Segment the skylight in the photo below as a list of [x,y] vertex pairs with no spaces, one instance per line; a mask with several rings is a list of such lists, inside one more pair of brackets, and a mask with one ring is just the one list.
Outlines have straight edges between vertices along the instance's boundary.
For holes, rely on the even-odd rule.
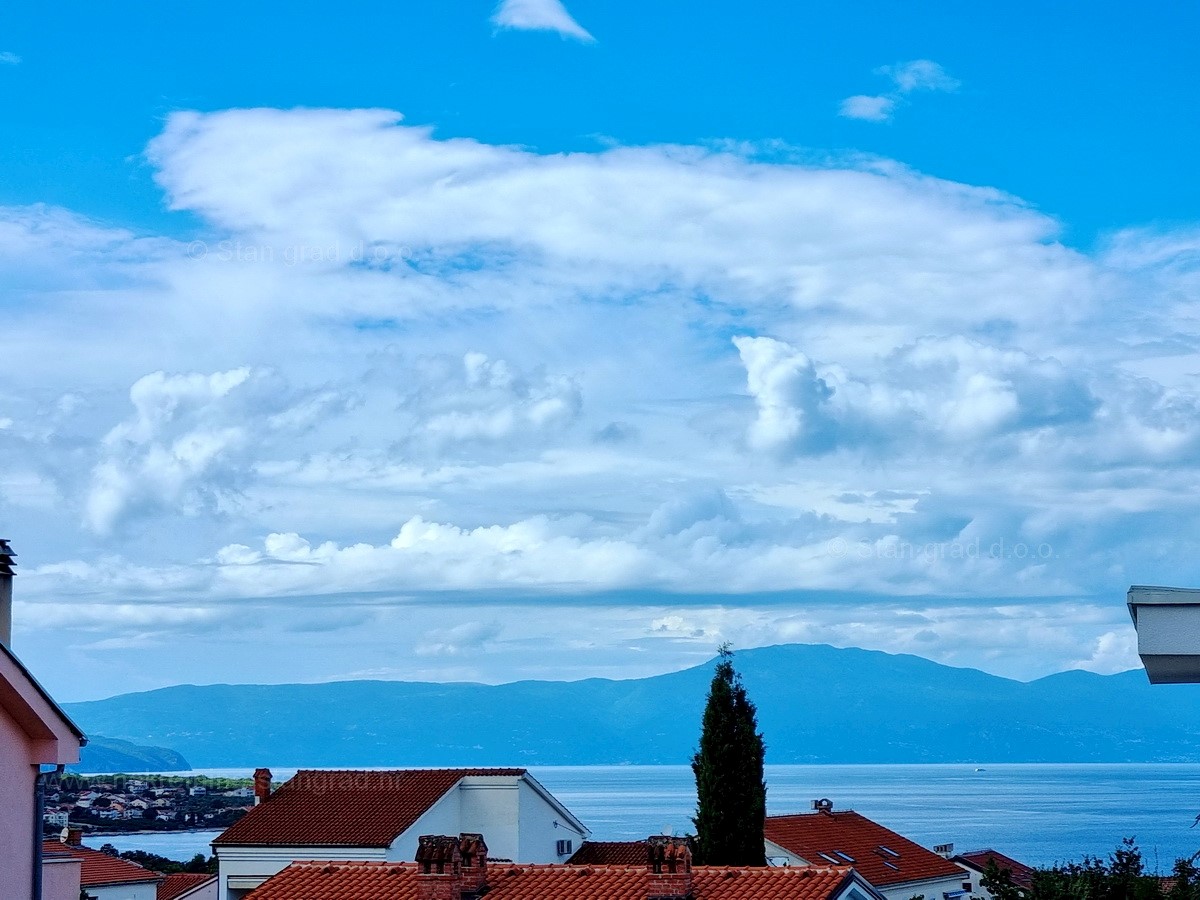
[[833,864],[837,865],[841,865],[841,860],[838,859],[829,854],[822,852],[818,852],[818,855],[822,857],[825,860]]
[[879,845],[879,850],[895,858],[900,858],[900,853],[884,845]]
[[837,850],[833,852],[843,860],[851,863],[855,862],[854,858],[845,852],[841,850]]

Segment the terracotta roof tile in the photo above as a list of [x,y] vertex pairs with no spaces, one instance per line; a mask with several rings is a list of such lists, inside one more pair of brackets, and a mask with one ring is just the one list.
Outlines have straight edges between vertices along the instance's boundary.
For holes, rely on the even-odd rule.
[[268,846],[273,845],[387,847],[465,776],[522,776],[526,770],[518,768],[367,771],[357,770],[300,770],[265,802],[255,807],[212,842],[216,845]]
[[174,900],[181,895],[198,887],[203,884],[216,878],[215,874],[197,873],[172,873],[166,875],[162,883],[158,885],[156,900]]
[[765,834],[767,839],[812,864],[823,865],[836,860],[852,866],[872,884],[878,887],[915,881],[962,875],[962,870],[954,863],[854,811],[853,810],[766,817]]
[[1019,887],[1032,888],[1032,877],[1034,870],[1030,867],[992,849],[986,849],[959,854],[955,857],[955,861],[960,861],[981,872],[987,868],[989,861],[995,861],[999,869],[1009,871],[1012,882]]
[[[370,862],[304,862],[292,864],[251,893],[246,900],[417,900],[416,868],[413,864]],[[645,866],[623,866],[504,865],[489,867],[487,900],[647,900],[649,873]],[[695,900],[828,900],[851,878],[850,867],[750,868],[696,867],[693,871],[693,892]]]
[[647,842],[643,841],[585,841],[567,861],[567,865],[598,865],[643,866],[648,864]]
[[67,853],[81,861],[81,887],[98,887],[106,885],[160,881],[164,876],[129,861],[86,847],[65,844],[59,841],[48,841],[43,844],[43,853]]
[[172,873],[166,875],[163,882],[158,885],[156,900],[174,900],[184,894],[215,880],[217,876],[213,874],[203,873]]

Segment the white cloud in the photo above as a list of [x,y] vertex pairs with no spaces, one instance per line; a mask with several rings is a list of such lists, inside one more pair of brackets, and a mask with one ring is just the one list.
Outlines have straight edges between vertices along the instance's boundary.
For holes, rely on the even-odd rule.
[[274,431],[293,431],[325,417],[337,404],[335,396],[326,392],[314,398],[297,398],[270,372],[245,367],[209,375],[153,373],[138,380],[129,391],[135,416],[111,429],[102,441],[100,459],[93,470],[86,506],[86,521],[91,530],[105,535],[130,518],[171,511],[188,515],[217,510],[225,500],[235,495],[252,466],[254,446],[263,444]]
[[961,82],[951,76],[936,62],[925,59],[919,59],[879,68],[875,71],[893,81],[893,91],[879,95],[854,95],[843,100],[839,109],[839,116],[874,122],[886,122],[891,120],[898,105],[907,102],[908,96],[915,92],[925,91],[954,92],[961,88]]
[[[1200,326],[1197,237],[1191,230],[1120,233],[1090,253],[1061,245],[1056,221],[998,190],[932,179],[885,160],[811,161],[784,148],[653,146],[556,155],[436,135],[381,110],[243,110],[173,116],[149,153],[170,205],[193,216],[208,252],[43,207],[0,209],[0,275],[22,315],[8,317],[0,371],[0,532],[19,540],[30,601],[100,606],[178,599],[213,612],[212,632],[240,641],[227,618],[242,609],[303,641],[322,621],[340,629],[322,674],[394,664],[396,644],[456,663],[453,624],[501,622],[500,596],[588,603],[594,670],[658,620],[658,642],[733,633],[866,642],[944,657],[975,627],[987,668],[1007,651],[1027,669],[1091,659],[1097,639],[1125,623],[1056,617],[1061,631],[1035,665],[1016,624],[994,639],[981,617],[935,615],[970,594],[1007,593],[1035,612],[1069,595],[1089,609],[1134,581],[1194,582],[1200,575],[1200,516],[1188,501],[1200,469]],[[407,631],[387,614],[439,606],[448,594],[474,611]],[[857,613],[808,614],[816,591],[878,597]],[[113,621],[72,642],[166,633],[174,625]],[[341,635],[391,641],[389,653],[349,664]],[[889,640],[888,597],[929,619]],[[509,660],[515,634],[507,630],[479,656]],[[684,612],[725,606],[727,621]],[[254,663],[287,673],[283,653]],[[500,664],[469,660],[484,676]],[[914,93],[932,78],[909,73]]]
[[876,122],[889,121],[892,117],[896,104],[896,99],[885,96],[856,95],[844,99],[840,105],[839,114],[844,117]]
[[503,632],[500,623],[495,621],[485,622],[469,621],[445,628],[432,629],[423,636],[423,643],[417,645],[414,651],[418,656],[460,656],[467,653],[481,653]]
[[951,76],[937,63],[927,59],[920,59],[882,67],[878,71],[892,79],[898,92],[905,94],[925,90],[951,92],[956,90],[961,86],[961,82]]
[[[1020,351],[990,347],[961,337],[946,339],[925,338],[898,349],[878,363],[879,373],[870,379],[855,375],[838,366],[817,367],[803,352],[783,342],[765,337],[733,338],[747,372],[747,387],[759,411],[748,435],[751,446],[791,453],[813,453],[844,446],[907,442],[915,445],[991,441],[1004,435],[1033,430],[1074,429],[1093,420],[1099,404],[1088,387],[1055,359],[1036,359]],[[1008,445],[1008,453],[1020,453],[1019,445]],[[994,452],[1006,449],[992,442],[989,449]]]
[[1129,629],[1121,631],[1107,631],[1096,638],[1091,656],[1085,659],[1077,660],[1070,664],[1070,668],[1077,668],[1102,674],[1111,674],[1141,667],[1141,663],[1137,652],[1136,635]]
[[410,380],[404,396],[403,408],[415,417],[413,439],[425,441],[443,452],[460,449],[468,443],[503,441],[556,430],[574,421],[580,413],[582,399],[578,385],[568,376],[527,375],[504,360],[494,360],[482,353],[473,350],[457,360],[426,359],[405,373]]
[[16,65],[20,64],[22,60],[20,56],[12,52],[6,51],[0,53],[0,65]]
[[563,36],[586,42],[594,42],[594,37],[580,25],[568,12],[560,0],[500,0],[491,21],[500,27],[522,30],[546,30],[556,32]]

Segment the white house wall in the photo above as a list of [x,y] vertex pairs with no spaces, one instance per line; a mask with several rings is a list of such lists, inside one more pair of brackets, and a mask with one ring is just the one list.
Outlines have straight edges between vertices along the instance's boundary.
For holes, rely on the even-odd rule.
[[215,879],[204,883],[178,896],[177,900],[218,900],[219,894],[219,879]]
[[143,884],[133,884],[102,886],[90,886],[82,888],[89,897],[94,897],[98,900],[156,900],[157,887],[156,883],[145,883]]
[[910,900],[915,896],[923,895],[926,900],[942,900],[946,894],[957,894],[963,890],[963,883],[969,880],[965,872],[961,876],[957,876],[925,881],[912,881],[876,888],[889,900]]
[[412,826],[396,838],[387,851],[387,860],[392,861],[414,861],[420,836],[429,834],[454,836],[471,829],[461,828],[462,816],[460,792],[456,789],[451,789],[414,822]]
[[[350,847],[313,847],[296,846],[282,847],[218,846],[215,850],[219,864],[218,891],[219,900],[239,900],[251,889],[285,868],[293,861],[308,860],[384,860],[388,857],[386,848]],[[153,892],[148,900],[154,900]]]
[[525,780],[519,782],[519,857],[513,857],[522,862],[545,863],[565,862],[571,853],[558,854],[556,848],[558,840],[568,840],[572,842],[572,850],[578,850],[585,836],[541,794]]

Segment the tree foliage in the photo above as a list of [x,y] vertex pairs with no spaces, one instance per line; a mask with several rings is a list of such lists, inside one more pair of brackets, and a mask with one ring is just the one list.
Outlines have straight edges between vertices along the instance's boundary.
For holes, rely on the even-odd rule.
[[1027,900],[1027,892],[1015,885],[1012,879],[1012,871],[1008,868],[1000,868],[994,858],[989,860],[980,880],[980,884],[991,896],[995,900]]
[[740,677],[735,670],[729,644],[721,646],[703,717],[699,748],[691,763],[696,781],[698,805],[694,823],[696,829],[695,858],[700,865],[765,866],[764,830],[766,785],[763,776],[765,744],[757,729],[756,708],[747,695]]
[[[1071,863],[1044,870],[1034,871],[1031,900],[1161,900],[1163,894],[1158,877],[1145,873],[1141,853],[1133,838],[1126,838],[1109,857],[1108,862],[1094,857],[1084,857],[1082,863]],[[1196,900],[1191,894],[1177,900]]]

